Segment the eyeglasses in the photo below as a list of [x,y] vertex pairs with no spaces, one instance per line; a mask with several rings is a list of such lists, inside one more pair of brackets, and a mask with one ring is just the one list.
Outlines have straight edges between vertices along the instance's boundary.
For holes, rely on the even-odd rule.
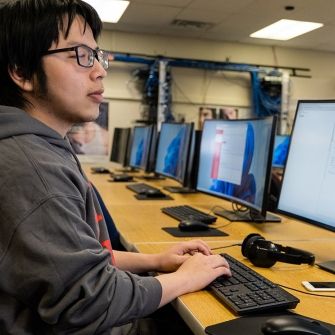
[[94,50],[89,47],[85,45],[79,45],[74,47],[49,50],[45,52],[45,55],[69,51],[75,51],[78,65],[79,65],[86,68],[93,67],[94,61],[94,59],[97,59],[104,69],[107,70],[109,66],[108,57],[108,52],[102,50],[98,48]]

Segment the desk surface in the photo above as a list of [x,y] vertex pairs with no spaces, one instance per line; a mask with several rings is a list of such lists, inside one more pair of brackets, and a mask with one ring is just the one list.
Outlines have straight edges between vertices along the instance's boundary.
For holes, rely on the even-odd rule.
[[[209,291],[203,290],[198,292],[192,293],[179,297],[174,304],[175,307],[196,334],[204,334],[203,329],[210,325],[234,319],[237,316],[228,309],[212,294]],[[239,246],[230,247],[230,248],[214,250],[213,253],[220,253],[224,252],[228,253],[237,259],[274,282],[282,285],[308,293],[301,285],[302,280],[319,281],[334,281],[334,275],[320,270],[315,266],[303,265],[294,265],[277,262],[272,268],[268,269],[254,267],[250,262],[243,257]],[[287,289],[285,289],[301,300],[294,311],[300,314],[327,322],[335,324],[335,316],[333,312],[335,293],[330,292],[318,294],[321,295],[332,295],[333,298],[314,296]],[[295,241],[290,243],[290,246],[310,251],[316,254],[319,259],[326,258],[329,252],[335,255],[335,241],[308,241],[310,242]],[[137,250],[144,253],[153,253],[162,251],[166,248],[166,244],[149,244],[141,243],[135,246]],[[212,248],[224,246],[228,246],[232,244],[231,242],[208,242]]]
[[[147,253],[160,252],[171,244],[191,238],[176,238],[163,231],[162,227],[176,227],[179,222],[160,212],[161,207],[187,204],[209,213],[214,206],[221,206],[229,209],[230,204],[222,199],[199,193],[193,194],[172,194],[173,200],[152,200],[140,201],[134,198],[134,193],[125,188],[127,183],[108,182],[109,175],[90,174],[90,165],[85,164],[84,169],[89,178],[98,189],[121,234],[123,242],[128,249]],[[314,253],[318,262],[335,259],[335,237],[333,232],[296,220],[282,216],[282,222],[261,224],[242,222],[230,222],[223,218],[219,218],[213,227],[218,227],[230,235],[223,237],[209,237],[201,238],[214,248],[239,243],[250,233],[259,233],[265,238],[281,244],[307,250]],[[206,326],[236,318],[234,314],[218,301],[210,292],[205,290],[185,295],[177,299],[174,303],[175,307],[196,334],[203,334]],[[314,267],[306,265],[293,265],[277,262],[271,269],[256,268],[260,273],[274,282],[303,291],[301,284],[302,280],[329,281],[334,281],[334,275]],[[334,298],[323,298],[290,291],[302,301],[294,311],[301,314],[335,324],[335,316],[332,312],[334,305]],[[252,267],[248,261],[244,260],[239,247],[232,247],[227,249],[215,250],[215,252],[226,252]],[[147,181],[139,179],[138,182],[142,182],[158,187],[177,184],[170,180],[152,181]],[[335,297],[335,293],[326,293]]]
[[[232,204],[222,199],[201,193],[189,194],[171,194],[174,200],[137,200],[134,193],[125,187],[130,183],[118,182],[109,182],[109,175],[103,174],[96,174],[92,175],[90,172],[90,165],[85,165],[84,168],[90,179],[98,189],[120,232],[124,241],[132,244],[140,242],[175,242],[182,239],[174,237],[162,230],[162,227],[177,227],[178,221],[160,212],[162,207],[181,205],[189,205],[202,211],[209,213],[216,206],[224,207],[226,209],[230,209]],[[331,239],[335,238],[334,233],[330,231],[296,220],[281,216],[283,222],[277,223],[264,223],[264,224],[245,222],[231,222],[219,216],[213,228],[219,227],[229,235],[225,237],[204,237],[205,241],[218,240],[226,241],[231,240],[243,240],[245,236],[251,233],[259,233],[267,239],[272,239],[278,241],[320,239]],[[139,181],[160,188],[166,185],[178,184],[171,180],[167,179],[158,181],[149,181],[137,180]],[[168,190],[163,192],[168,194]]]

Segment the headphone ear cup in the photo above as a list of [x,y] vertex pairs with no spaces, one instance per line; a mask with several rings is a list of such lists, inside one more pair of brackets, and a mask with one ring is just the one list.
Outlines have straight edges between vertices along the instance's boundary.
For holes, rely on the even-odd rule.
[[264,239],[261,235],[256,233],[253,233],[246,236],[242,243],[241,251],[243,256],[247,258],[249,258],[249,257],[250,250],[254,244],[254,242],[258,240],[259,239]]
[[253,245],[248,254],[248,258],[252,263],[254,265],[260,267],[267,268],[271,267],[276,263],[276,259],[272,257],[271,258],[271,253],[268,251],[274,252],[278,251],[274,243],[271,242],[263,239],[258,239]]
[[263,267],[267,268],[273,266],[277,261],[269,255],[268,251],[278,251],[278,250],[275,244],[271,242],[266,240],[260,234],[254,233],[247,236],[242,243],[242,255],[250,260],[252,264],[259,267]]

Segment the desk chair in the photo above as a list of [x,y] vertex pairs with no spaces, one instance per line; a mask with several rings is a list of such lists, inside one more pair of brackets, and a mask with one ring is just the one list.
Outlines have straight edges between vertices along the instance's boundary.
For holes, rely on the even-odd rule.
[[125,249],[120,240],[120,235],[110,214],[100,194],[94,185],[92,184],[93,189],[97,197],[104,216],[108,231],[111,242],[113,249],[118,250],[122,250],[124,251]]

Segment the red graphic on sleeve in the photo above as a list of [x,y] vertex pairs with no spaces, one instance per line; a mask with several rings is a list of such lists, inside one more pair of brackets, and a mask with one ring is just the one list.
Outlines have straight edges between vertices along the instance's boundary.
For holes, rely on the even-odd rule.
[[96,223],[98,223],[102,221],[103,219],[103,215],[101,214],[96,214]]
[[106,240],[102,242],[101,245],[109,251],[111,256],[113,266],[114,264],[115,266],[115,260],[112,247],[110,240]]

